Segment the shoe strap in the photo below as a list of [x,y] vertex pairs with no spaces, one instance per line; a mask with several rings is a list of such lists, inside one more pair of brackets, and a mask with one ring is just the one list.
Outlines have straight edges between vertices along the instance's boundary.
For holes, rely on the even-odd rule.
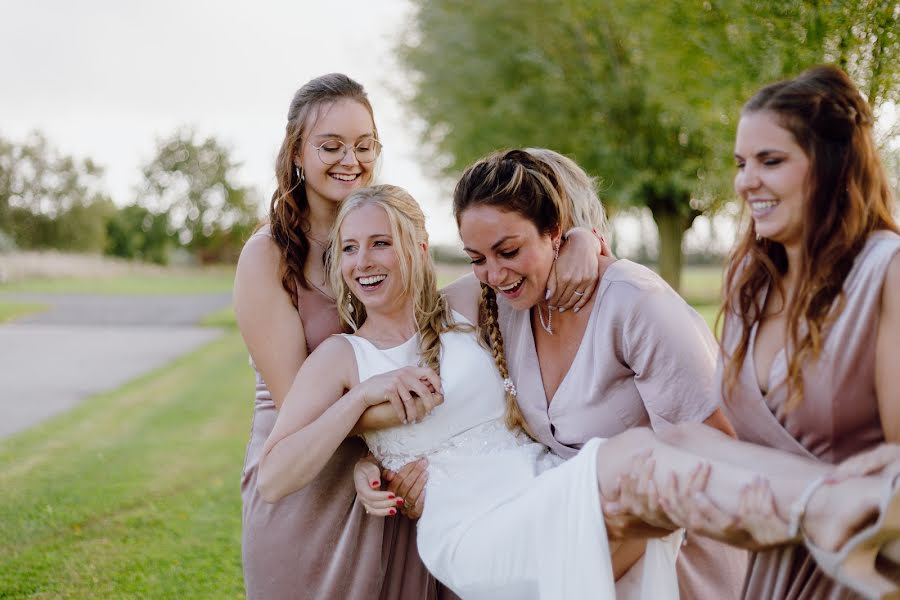
[[798,538],[803,518],[805,514],[807,506],[812,496],[815,492],[826,481],[827,475],[822,475],[811,481],[806,487],[801,494],[791,505],[789,510],[788,535],[793,539]]

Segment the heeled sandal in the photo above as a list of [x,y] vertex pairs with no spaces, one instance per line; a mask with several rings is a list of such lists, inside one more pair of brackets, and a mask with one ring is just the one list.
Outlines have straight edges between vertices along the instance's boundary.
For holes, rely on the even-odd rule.
[[900,518],[900,470],[896,470],[886,477],[885,486],[879,502],[879,516],[875,523],[861,530],[844,543],[838,551],[827,551],[815,545],[806,534],[801,535],[801,523],[811,497],[826,480],[824,476],[812,481],[790,508],[789,535],[792,539],[802,539],[810,553],[821,569],[835,580],[871,600],[900,599]]

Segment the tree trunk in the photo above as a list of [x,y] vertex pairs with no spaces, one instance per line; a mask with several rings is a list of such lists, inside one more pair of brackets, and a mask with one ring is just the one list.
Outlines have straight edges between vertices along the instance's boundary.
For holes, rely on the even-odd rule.
[[652,211],[652,215],[658,229],[659,237],[658,265],[660,276],[680,294],[680,285],[683,262],[682,241],[684,232],[689,228],[692,220],[676,212],[664,211]]

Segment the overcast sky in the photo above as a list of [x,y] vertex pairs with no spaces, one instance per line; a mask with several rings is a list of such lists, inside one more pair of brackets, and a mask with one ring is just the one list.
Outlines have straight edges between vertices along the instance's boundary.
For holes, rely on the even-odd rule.
[[20,142],[30,130],[41,129],[60,152],[93,159],[106,168],[106,187],[118,203],[132,202],[140,178],[140,166],[153,157],[156,137],[166,136],[182,125],[193,125],[202,135],[214,135],[228,145],[243,166],[239,177],[268,198],[274,187],[273,162],[283,136],[287,107],[295,90],[312,77],[335,71],[347,73],[367,87],[385,148],[380,173],[381,180],[406,187],[425,207],[433,242],[455,243],[458,238],[449,213],[448,189],[429,178],[427,160],[417,147],[414,125],[391,91],[405,82],[393,59],[393,47],[409,23],[410,5],[404,0],[348,0],[340,3],[299,0],[264,0],[252,3],[229,0],[155,0],[149,3],[112,0],[0,0],[0,136]]

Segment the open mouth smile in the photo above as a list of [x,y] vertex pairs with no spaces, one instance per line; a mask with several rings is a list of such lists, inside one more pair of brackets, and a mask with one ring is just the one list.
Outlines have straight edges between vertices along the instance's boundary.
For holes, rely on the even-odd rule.
[[510,284],[503,286],[497,286],[497,290],[506,295],[513,295],[517,293],[521,288],[524,282],[524,276],[515,281]]
[[329,173],[329,176],[332,178],[342,182],[354,182],[360,177],[361,173],[350,174],[346,173]]
[[379,287],[384,280],[386,279],[387,275],[382,274],[378,275],[366,276],[357,278],[357,281],[364,290],[373,290]]
[[750,206],[753,217],[761,217],[770,213],[780,204],[780,200],[750,200],[748,202]]

